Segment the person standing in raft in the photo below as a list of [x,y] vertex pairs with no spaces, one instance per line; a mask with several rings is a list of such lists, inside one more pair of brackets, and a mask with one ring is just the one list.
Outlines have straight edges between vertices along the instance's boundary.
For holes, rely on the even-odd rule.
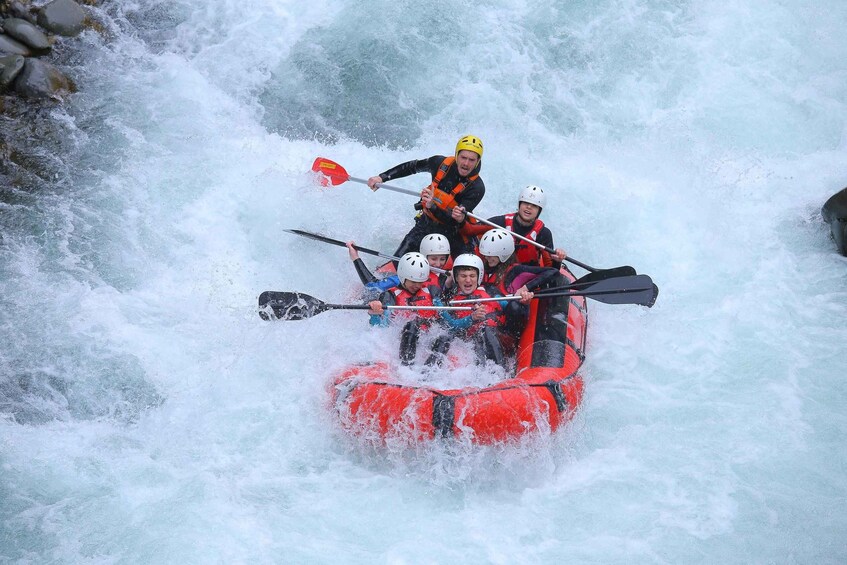
[[440,294],[438,287],[430,285],[430,267],[423,255],[414,251],[403,255],[398,262],[397,273],[400,283],[397,287],[384,291],[378,300],[368,302],[371,326],[388,326],[394,317],[398,320],[407,320],[401,333],[400,358],[402,365],[412,365],[416,355],[418,338],[422,329],[428,329],[432,322],[436,320],[438,315],[436,310],[419,310],[415,311],[395,310],[386,310],[384,306],[391,305],[406,306],[433,306],[433,294]]
[[456,145],[454,156],[435,155],[426,159],[405,162],[368,179],[368,186],[373,190],[377,190],[376,184],[386,182],[418,173],[429,172],[432,178],[432,183],[422,190],[421,199],[414,207],[420,211],[416,217],[415,224],[402,241],[393,255],[398,256],[418,248],[424,236],[433,233],[439,233],[447,237],[453,257],[470,250],[468,244],[459,233],[459,228],[466,220],[466,211],[471,213],[484,197],[485,187],[479,175],[484,146],[478,137],[468,135],[461,138]]
[[[546,196],[540,186],[530,185],[522,189],[519,195],[517,212],[491,217],[488,221],[514,233],[532,240],[550,249],[555,249],[555,255],[521,240],[516,241],[515,261],[520,264],[540,266],[551,266],[559,268],[567,255],[563,249],[554,246],[552,233],[539,218],[540,214],[546,204]],[[477,222],[472,219],[462,225],[460,232],[466,237],[477,237],[494,228],[488,225]]]
[[[355,241],[349,241],[346,245],[348,249],[348,254],[361,281],[367,291],[376,292],[382,292],[398,286],[400,282],[398,275],[393,274],[380,279],[371,272],[364,263],[355,247]],[[445,269],[450,259],[450,246],[446,237],[440,234],[429,234],[423,238],[420,245],[419,252],[426,257],[427,262],[431,268]],[[449,272],[441,274],[431,270],[428,286],[436,286],[442,289],[449,287],[453,283]]]
[[492,229],[484,234],[480,241],[479,252],[485,263],[485,273],[482,282],[493,296],[521,295],[521,302],[509,301],[504,308],[504,329],[507,334],[517,339],[523,331],[529,313],[528,302],[533,291],[548,285],[559,275],[559,269],[552,267],[544,267],[522,264],[517,262],[514,239],[510,232],[502,229]]

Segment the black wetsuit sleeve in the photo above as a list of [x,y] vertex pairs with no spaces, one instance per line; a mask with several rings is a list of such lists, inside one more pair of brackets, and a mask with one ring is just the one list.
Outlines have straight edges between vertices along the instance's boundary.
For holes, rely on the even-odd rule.
[[544,226],[539,233],[536,239],[537,243],[545,246],[551,249],[555,249],[553,241],[552,233],[547,226]]
[[383,183],[394,179],[406,177],[418,173],[429,172],[433,178],[445,156],[436,155],[426,159],[409,161],[398,165],[378,175],[383,179]]
[[[544,226],[537,236],[537,242],[541,244],[550,249],[555,250],[552,233],[547,226]],[[550,258],[553,267],[557,269],[561,267],[562,263],[552,258],[552,255]]]
[[505,229],[506,222],[505,221],[505,215],[499,215],[501,216],[497,216],[489,218],[488,221],[497,225]]
[[378,280],[368,269],[361,258],[359,258],[353,261],[355,269],[362,283],[362,284],[366,285],[370,283],[375,282]]
[[470,186],[467,186],[457,199],[457,202],[467,210],[467,211],[472,212],[482,199],[485,193],[485,185],[481,178],[477,178]]

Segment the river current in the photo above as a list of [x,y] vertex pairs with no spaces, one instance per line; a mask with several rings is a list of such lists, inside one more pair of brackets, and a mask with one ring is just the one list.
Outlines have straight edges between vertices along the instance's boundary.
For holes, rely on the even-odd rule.
[[[847,4],[830,1],[711,2],[607,0],[597,2],[459,1],[112,0],[94,8],[105,32],[86,31],[65,61],[80,90],[52,114],[68,135],[53,158],[58,173],[35,188],[36,197],[3,202],[0,262],[0,563],[122,563],[844,563],[847,559],[846,371],[847,259],[838,256],[818,212],[824,200],[847,184]],[[327,382],[344,365],[395,354],[397,336],[369,328],[362,312],[328,312],[304,322],[263,322],[256,314],[256,297],[264,290],[298,290],[335,303],[355,299],[356,277],[345,250],[295,238],[282,230],[301,227],[391,253],[412,223],[411,198],[351,183],[322,189],[308,172],[315,156],[333,158],[355,176],[368,177],[405,160],[450,153],[458,138],[469,132],[486,142],[482,171],[488,192],[476,212],[487,217],[511,211],[521,186],[536,183],[549,193],[542,217],[571,256],[598,268],[632,265],[662,289],[654,308],[590,302],[585,402],[567,429],[517,445],[490,447],[438,443],[413,449],[363,447],[340,432],[325,405]],[[395,182],[420,189],[424,175]]]

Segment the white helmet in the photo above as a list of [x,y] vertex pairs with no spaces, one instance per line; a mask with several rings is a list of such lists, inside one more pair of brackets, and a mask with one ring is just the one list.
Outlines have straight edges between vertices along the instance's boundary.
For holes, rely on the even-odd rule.
[[403,255],[400,259],[397,266],[396,271],[401,283],[406,280],[420,283],[425,282],[429,279],[430,271],[430,267],[425,256],[420,253],[415,252],[411,252]]
[[521,190],[518,200],[519,202],[525,202],[536,205],[543,209],[546,204],[546,197],[543,190],[539,187],[534,185],[529,185]]
[[457,267],[470,267],[476,269],[478,273],[478,280],[477,285],[481,285],[484,274],[484,266],[481,258],[474,254],[467,253],[461,254],[454,260],[452,273],[455,281]]
[[421,242],[419,249],[420,253],[425,256],[434,255],[449,255],[451,251],[448,239],[443,235],[436,233],[425,236]]
[[509,231],[502,229],[493,229],[486,232],[482,237],[479,244],[479,250],[481,255],[486,256],[495,256],[499,258],[501,262],[506,262],[515,250],[515,244],[514,239]]

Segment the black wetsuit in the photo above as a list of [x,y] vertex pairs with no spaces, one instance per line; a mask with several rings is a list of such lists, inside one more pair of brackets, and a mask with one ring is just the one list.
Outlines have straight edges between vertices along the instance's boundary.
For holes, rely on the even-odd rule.
[[[399,257],[408,252],[418,251],[422,238],[431,233],[439,233],[447,237],[451,248],[451,254],[454,258],[461,253],[472,252],[472,246],[462,238],[458,231],[462,223],[452,219],[450,212],[436,208],[429,209],[439,221],[435,221],[421,211],[416,218],[415,224],[402,241],[394,255]],[[439,189],[448,193],[460,182],[465,184],[464,190],[455,197],[456,202],[470,212],[478,205],[485,193],[485,187],[481,177],[469,182],[467,177],[460,176],[455,161],[440,182]],[[378,175],[386,182],[419,173],[429,172],[433,180],[445,157],[440,155],[435,155],[426,159],[409,161],[396,166]],[[481,165],[480,161],[469,176],[478,175]],[[420,201],[414,207],[419,210],[423,209]]]

